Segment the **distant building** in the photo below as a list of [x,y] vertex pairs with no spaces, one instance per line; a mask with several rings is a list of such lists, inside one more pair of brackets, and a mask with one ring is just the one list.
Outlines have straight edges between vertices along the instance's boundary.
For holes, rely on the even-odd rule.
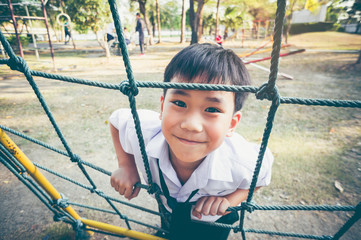
[[324,22],[326,18],[326,16],[328,5],[324,4],[326,5],[321,5],[319,10],[317,13],[313,13],[310,11],[306,9],[304,9],[300,11],[295,11],[292,15],[292,22],[293,24],[300,23],[307,23]]

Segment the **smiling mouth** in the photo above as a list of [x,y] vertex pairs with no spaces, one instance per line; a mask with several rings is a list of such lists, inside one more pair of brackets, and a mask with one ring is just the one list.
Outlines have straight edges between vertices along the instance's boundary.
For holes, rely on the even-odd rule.
[[179,141],[185,144],[189,145],[193,145],[205,143],[204,141],[196,141],[182,138],[178,137],[176,137]]

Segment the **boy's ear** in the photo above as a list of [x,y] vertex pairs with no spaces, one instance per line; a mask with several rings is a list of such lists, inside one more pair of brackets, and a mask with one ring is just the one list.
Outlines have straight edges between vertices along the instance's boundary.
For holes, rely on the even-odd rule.
[[233,116],[231,120],[230,126],[226,135],[227,137],[231,137],[232,136],[234,131],[235,131],[235,129],[240,121],[241,117],[241,112],[239,111],[237,111]]
[[160,116],[159,117],[161,121],[162,119],[163,108],[164,102],[164,98],[163,94],[160,98],[161,103]]

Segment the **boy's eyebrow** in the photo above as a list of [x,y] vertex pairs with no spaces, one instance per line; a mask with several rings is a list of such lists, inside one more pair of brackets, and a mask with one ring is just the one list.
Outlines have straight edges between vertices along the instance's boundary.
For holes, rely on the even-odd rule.
[[[179,95],[183,96],[190,97],[190,94],[189,94],[185,91],[181,89],[173,89],[172,92],[172,94]],[[206,97],[206,101],[212,102],[215,103],[222,103],[225,101],[221,98],[215,97]]]
[[211,102],[218,103],[222,103],[225,102],[221,99],[216,97],[207,97],[206,100]]
[[188,96],[189,98],[190,94],[189,94],[183,90],[181,89],[173,89],[172,92],[172,94],[186,96]]

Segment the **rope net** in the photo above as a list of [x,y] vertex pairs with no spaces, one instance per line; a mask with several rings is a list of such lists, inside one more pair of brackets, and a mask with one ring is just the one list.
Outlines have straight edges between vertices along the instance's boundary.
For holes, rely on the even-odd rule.
[[[268,114],[261,145],[247,200],[237,207],[230,207],[228,211],[239,211],[240,217],[239,223],[234,225],[215,223],[206,223],[229,229],[241,233],[242,239],[246,239],[246,233],[253,233],[313,239],[339,239],[361,216],[361,202],[356,206],[306,205],[260,206],[252,201],[253,195],[265,152],[272,129],[275,115],[280,104],[297,104],[311,106],[321,106],[355,108],[361,108],[361,101],[318,99],[288,98],[280,96],[276,84],[281,46],[283,23],[285,15],[286,0],[278,0],[275,24],[274,39],[270,71],[268,82],[259,87],[249,86],[238,86],[203,84],[172,83],[135,81],[124,38],[115,0],[108,0],[112,14],[128,79],[118,84],[111,84],[30,70],[24,59],[16,55],[1,31],[0,32],[0,40],[9,58],[0,60],[0,64],[7,64],[12,70],[22,72],[31,86],[62,144],[65,151],[56,148],[36,139],[2,125],[0,125],[0,135],[2,144],[0,146],[0,161],[45,204],[48,209],[53,212],[55,221],[61,221],[71,224],[78,234],[88,230],[113,235],[125,235],[139,239],[162,239],[151,235],[142,235],[132,230],[131,223],[139,224],[156,230],[167,231],[156,226],[144,223],[135,219],[129,218],[114,205],[115,202],[159,216],[167,222],[168,216],[160,197],[162,193],[159,186],[152,181],[152,174],[150,170],[137,112],[135,98],[138,93],[138,88],[175,88],[193,90],[215,90],[236,92],[241,91],[255,94],[257,99],[270,101],[271,105]],[[111,197],[98,188],[88,173],[86,166],[110,177],[111,172],[85,161],[81,157],[74,153],[61,131],[39,89],[33,78],[34,76],[73,83],[120,91],[128,97],[130,106],[147,175],[148,185],[138,184],[137,186],[147,190],[149,194],[154,194],[159,206],[159,212]],[[88,181],[87,185],[38,164],[32,167],[41,169],[100,196],[109,204],[112,210],[103,209],[82,204],[71,202],[63,195],[41,187],[38,182],[33,180],[34,176],[19,155],[20,150],[14,147],[15,145],[6,135],[4,131],[11,133],[67,157],[77,165]],[[269,211],[273,210],[302,211],[349,211],[354,213],[333,236],[324,235],[322,236],[244,228],[245,212],[252,212],[256,210]],[[93,221],[81,218],[70,206],[76,206],[117,215],[126,223],[127,229],[123,230],[115,229],[109,224],[97,224]],[[27,176],[26,171],[33,177]]]

